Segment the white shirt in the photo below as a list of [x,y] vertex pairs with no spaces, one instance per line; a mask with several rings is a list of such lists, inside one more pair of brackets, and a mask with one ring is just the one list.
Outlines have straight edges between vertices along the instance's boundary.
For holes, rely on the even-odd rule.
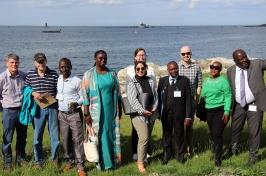
[[82,105],[83,100],[82,97],[82,92],[80,88],[81,83],[81,79],[75,76],[71,76],[68,78],[64,80],[63,77],[63,75],[60,75],[58,79],[57,86],[57,92],[56,99],[58,99],[58,109],[61,111],[68,111],[68,104],[71,102],[76,102],[80,105]]
[[174,79],[174,85],[176,82],[176,78],[170,76],[172,75],[169,75],[169,76],[169,82],[170,86],[172,83],[172,79]]
[[[245,79],[245,93],[246,103],[248,104],[254,101],[255,99],[255,98],[252,92],[251,91],[250,87],[249,87],[247,75],[247,70],[243,70]],[[236,65],[236,69],[235,86],[235,94],[236,102],[240,103],[241,102],[240,99],[240,77],[241,71],[242,69],[237,66]]]

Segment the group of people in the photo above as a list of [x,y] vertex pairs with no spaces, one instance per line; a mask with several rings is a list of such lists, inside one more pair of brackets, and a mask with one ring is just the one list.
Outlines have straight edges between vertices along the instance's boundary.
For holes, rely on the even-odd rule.
[[[167,164],[173,155],[178,162],[184,163],[185,159],[185,154],[192,155],[194,151],[192,144],[194,115],[200,97],[204,98],[206,102],[205,107],[207,111],[207,122],[209,129],[215,166],[221,166],[223,150],[223,131],[231,116],[232,120],[232,138],[229,153],[237,155],[240,151],[240,144],[241,132],[247,118],[249,137],[249,164],[255,164],[258,159],[258,152],[262,127],[263,110],[266,106],[262,99],[265,88],[263,71],[266,70],[266,60],[250,60],[244,50],[238,49],[233,52],[234,65],[227,70],[227,77],[220,75],[222,64],[218,61],[213,61],[210,66],[210,75],[203,82],[201,68],[197,62],[192,61],[192,52],[189,46],[181,46],[180,51],[180,62],[170,61],[167,65],[168,76],[160,78],[157,86],[156,76],[152,67],[148,67],[146,62],[147,56],[145,49],[137,48],[134,54],[134,65],[127,68],[126,93],[130,106],[137,112],[130,115],[132,124],[132,157],[136,162],[140,173],[146,173],[145,164],[152,154],[151,136],[155,120],[159,118],[162,123],[163,141],[162,139],[163,153],[162,164]],[[97,167],[103,170],[116,169],[121,163],[120,132],[120,119],[122,115],[122,98],[120,92],[119,82],[115,72],[107,68],[107,53],[103,50],[97,50],[94,56],[95,62],[94,66],[85,72],[82,79],[71,74],[72,64],[69,58],[60,58],[58,66],[60,75],[54,70],[50,69],[47,65],[47,59],[44,53],[35,53],[34,58],[35,68],[25,73],[19,70],[20,57],[15,54],[9,54],[5,59],[7,69],[0,76],[0,99],[3,110],[2,116],[3,130],[3,140],[2,149],[4,161],[4,167],[7,169],[12,167],[12,155],[11,144],[15,129],[17,134],[15,163],[20,166],[26,160],[26,154],[25,150],[27,134],[27,124],[32,121],[34,131],[33,148],[36,168],[42,168],[44,163],[43,150],[43,137],[45,126],[47,121],[51,147],[51,160],[58,166],[58,151],[60,134],[66,163],[64,167],[64,171],[77,167],[78,175],[86,175],[84,168],[84,154],[83,141],[92,133],[98,137],[98,146],[99,162]],[[58,100],[43,107],[35,102],[47,103],[47,97]],[[142,102],[145,96],[145,103]]]

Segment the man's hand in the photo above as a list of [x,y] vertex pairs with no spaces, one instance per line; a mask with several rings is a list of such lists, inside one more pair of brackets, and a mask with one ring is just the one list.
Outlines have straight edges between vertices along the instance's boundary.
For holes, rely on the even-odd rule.
[[190,118],[185,118],[184,123],[185,126],[190,126],[192,123],[192,119]]
[[78,105],[78,103],[76,102],[70,102],[69,105],[69,107],[71,111],[75,111],[77,109]]
[[225,125],[226,124],[227,124],[230,118],[230,116],[225,114],[224,115],[222,119]]
[[33,92],[32,95],[34,98],[41,101],[42,97],[43,98],[42,96],[43,95],[37,92]]

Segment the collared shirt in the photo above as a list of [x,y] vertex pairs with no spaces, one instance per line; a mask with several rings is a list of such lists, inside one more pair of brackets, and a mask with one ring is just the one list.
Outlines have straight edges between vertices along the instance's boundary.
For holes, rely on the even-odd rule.
[[16,76],[12,76],[10,72],[7,69],[6,71],[1,73],[0,76],[0,100],[3,108],[18,107],[20,107],[23,94],[22,93],[22,89],[24,86],[26,74],[23,72],[19,71],[17,75]]
[[182,76],[186,76],[189,80],[191,90],[191,94],[193,97],[196,93],[196,91],[197,87],[201,87],[202,85],[202,74],[201,69],[198,63],[191,63],[188,68],[186,68],[182,61],[182,60],[178,62],[179,70],[179,75]]
[[82,82],[81,79],[75,76],[71,76],[68,78],[64,80],[63,77],[63,75],[60,75],[58,79],[57,86],[57,92],[56,99],[58,99],[58,104],[60,112],[61,111],[69,111],[68,106],[69,103],[72,102],[76,102],[80,105],[82,105],[83,100],[82,96],[82,92],[80,87]]
[[57,90],[57,85],[58,73],[57,75],[56,71],[52,70],[47,67],[44,76],[42,77],[38,74],[36,69],[32,70],[31,70],[27,73],[25,85],[27,86],[31,86],[33,92],[44,93],[48,93],[54,97],[55,97]]
[[[255,98],[249,86],[247,76],[247,70],[243,70],[245,79],[245,93],[246,103],[248,104],[253,102],[254,100],[255,102]],[[241,71],[242,69],[237,66],[236,65],[236,69],[235,84],[235,94],[236,102],[240,103],[241,102],[240,99],[240,77]]]
[[172,80],[174,80],[173,84],[174,83],[175,85],[176,81],[176,78],[175,78],[170,75],[169,76],[169,84],[171,85],[172,84]]

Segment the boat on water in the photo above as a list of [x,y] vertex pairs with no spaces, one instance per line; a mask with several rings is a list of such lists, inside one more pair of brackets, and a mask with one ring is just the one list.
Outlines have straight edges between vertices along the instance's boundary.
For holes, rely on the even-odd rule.
[[150,28],[150,25],[148,25],[144,23],[140,23],[139,28]]
[[46,33],[61,33],[61,29],[57,30],[44,30],[41,32]]
[[49,29],[41,31],[44,33],[60,33],[63,31],[60,29],[53,29],[50,27],[49,27],[47,23],[45,23],[45,28],[49,28]]

